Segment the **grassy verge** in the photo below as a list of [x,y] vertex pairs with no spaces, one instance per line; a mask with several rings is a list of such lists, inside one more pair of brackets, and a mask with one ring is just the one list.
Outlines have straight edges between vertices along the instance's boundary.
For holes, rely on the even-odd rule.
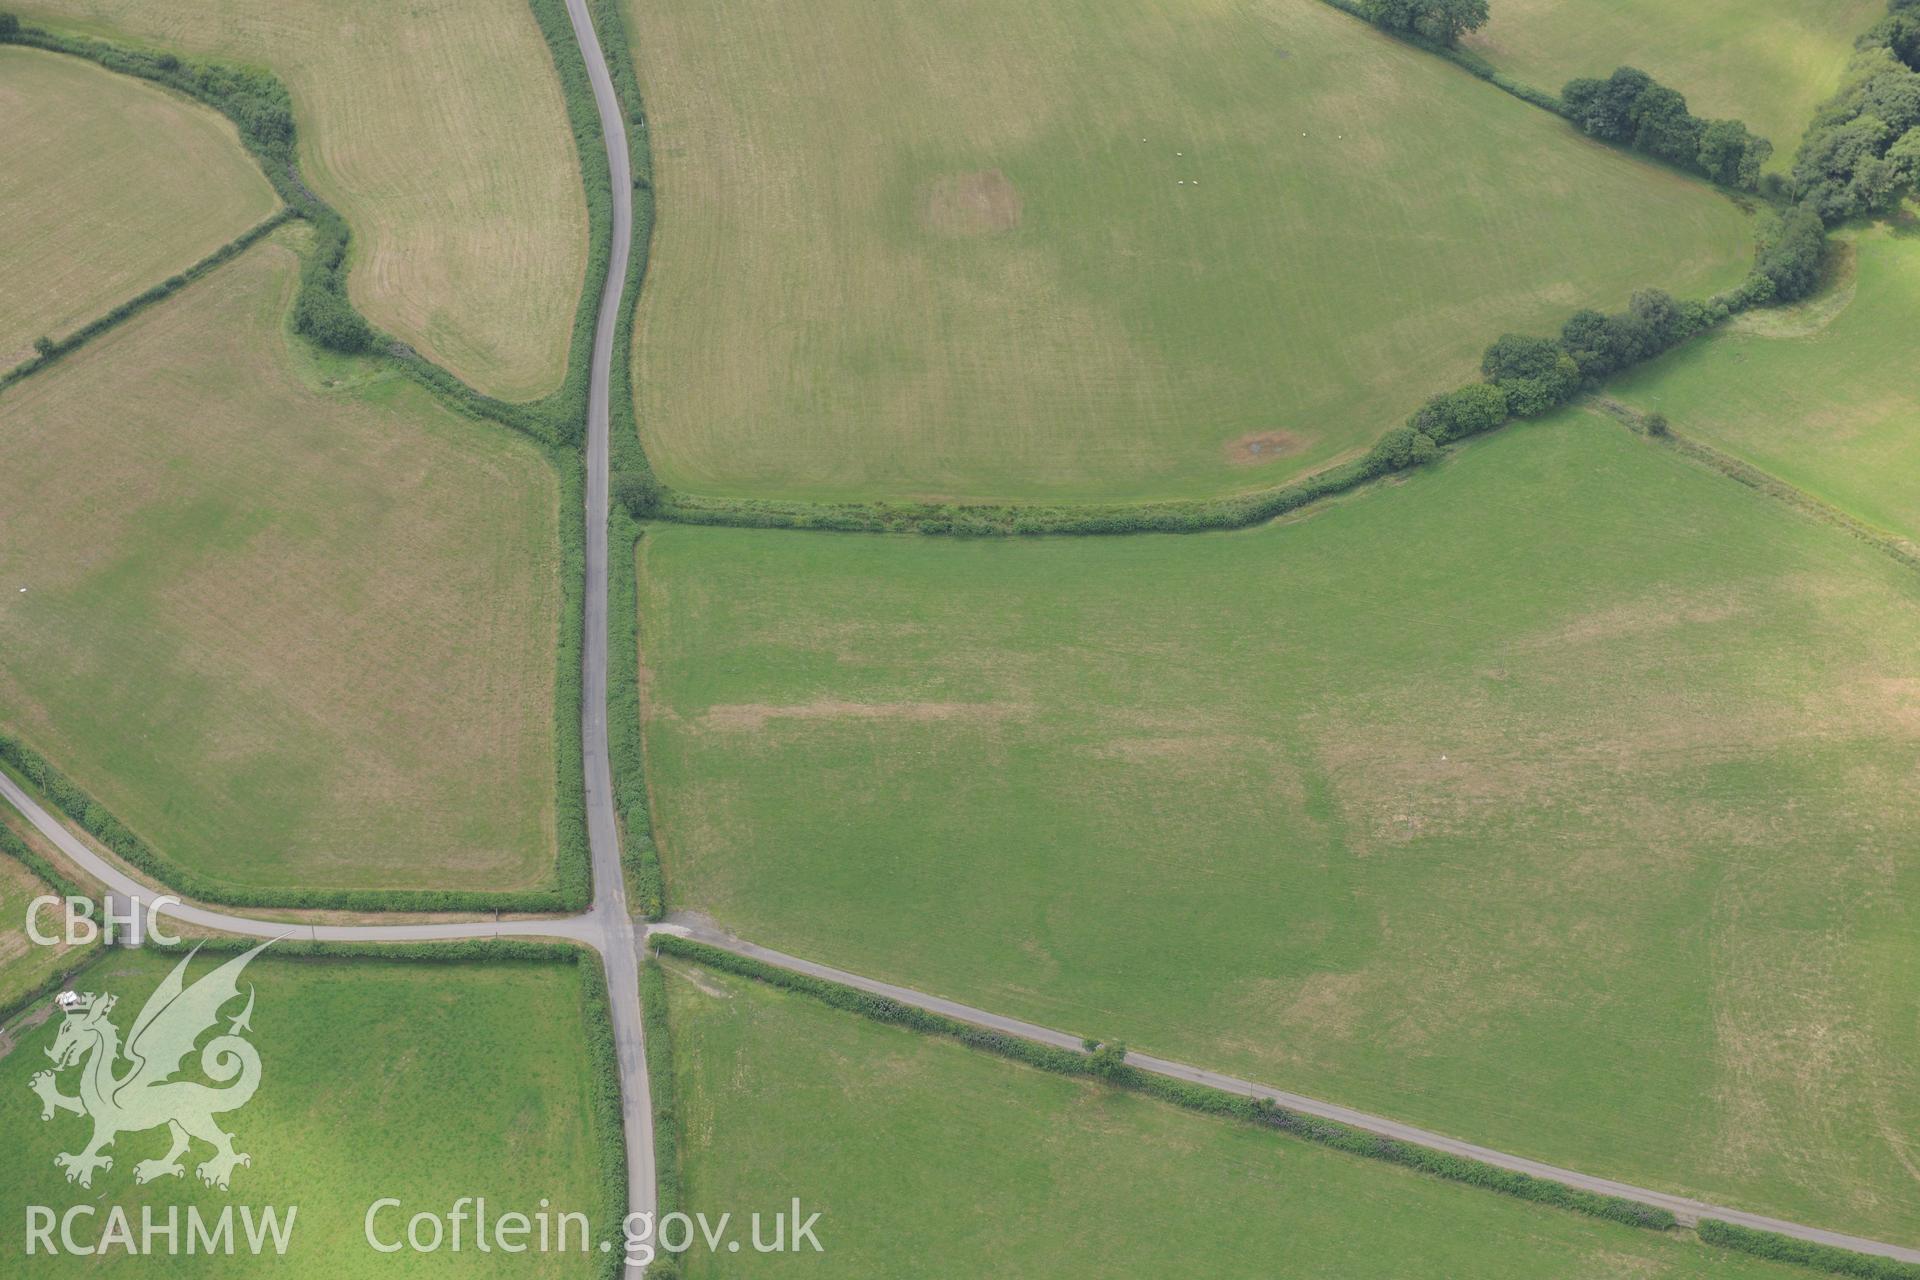
[[656,960],[646,959],[640,973],[640,994],[646,1041],[647,1067],[654,1111],[657,1219],[686,1209],[681,1168],[682,1118],[678,1095],[670,1011],[661,970]]

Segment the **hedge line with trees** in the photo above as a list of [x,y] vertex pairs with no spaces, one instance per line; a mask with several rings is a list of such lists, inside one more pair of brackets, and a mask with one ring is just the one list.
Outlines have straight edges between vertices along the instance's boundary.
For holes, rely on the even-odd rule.
[[1794,1264],[1843,1276],[1860,1277],[1864,1280],[1920,1280],[1920,1266],[1888,1258],[1864,1254],[1710,1219],[1701,1219],[1697,1229],[1700,1239],[1711,1244],[1779,1262]]
[[[1372,0],[1323,0],[1329,5],[1350,15],[1378,26],[1404,40],[1450,61],[1476,77],[1532,105],[1560,115],[1560,102],[1554,95],[1510,76],[1494,67],[1483,58],[1457,44],[1429,37],[1422,32],[1417,21],[1410,26],[1376,20]],[[1382,10],[1384,16],[1394,17],[1398,11]]]
[[1627,310],[1610,316],[1588,309],[1573,315],[1556,338],[1506,334],[1485,351],[1481,380],[1433,397],[1404,424],[1385,433],[1366,456],[1274,489],[1229,497],[1139,504],[1067,504],[817,503],[709,497],[664,490],[650,514],[683,523],[857,532],[908,532],[961,536],[1112,535],[1148,532],[1192,532],[1238,528],[1263,522],[1389,474],[1418,467],[1439,458],[1443,446],[1501,426],[1509,420],[1544,415],[1610,375],[1658,355],[1749,307],[1805,297],[1818,285],[1826,238],[1818,219],[1793,211],[1763,222],[1753,271],[1739,286],[1708,300],[1678,300],[1657,288],[1636,292]]
[[1454,47],[1462,35],[1478,29],[1488,21],[1490,15],[1487,0],[1361,0],[1361,8],[1368,21],[1387,30],[1402,34],[1415,34],[1447,47]]
[[1443,1178],[1637,1227],[1664,1230],[1676,1225],[1671,1213],[1617,1197],[1607,1197],[1391,1139],[1281,1108],[1268,1099],[1257,1099],[1169,1078],[1126,1064],[1124,1045],[1089,1041],[1085,1052],[1058,1048],[972,1026],[901,1002],[757,961],[692,940],[663,934],[652,939],[657,950],[814,998],[832,1007],[953,1041],[1057,1074],[1094,1078],[1195,1111],[1263,1124],[1348,1153],[1390,1162]]
[[[1384,476],[1433,461],[1445,445],[1520,418],[1547,412],[1608,375],[1655,356],[1743,309],[1805,297],[1819,285],[1826,246],[1823,226],[1796,210],[1762,215],[1753,270],[1738,287],[1705,301],[1679,301],[1655,289],[1641,292],[1626,312],[1610,317],[1590,310],[1577,313],[1556,340],[1507,335],[1488,350],[1483,380],[1435,397],[1405,424],[1387,431],[1366,456],[1273,489],[1212,499],[1106,504],[1034,504],[863,502],[834,503],[706,496],[675,491],[659,482],[637,444],[615,460],[614,499],[632,519],[756,528],[969,536],[1107,535],[1225,530],[1261,523]],[[1708,173],[1730,173],[1736,185],[1753,182],[1771,147],[1736,122],[1705,122],[1661,116],[1668,133],[1694,139],[1691,166]],[[1562,100],[1504,79],[1481,59],[1394,19],[1389,29],[1544,109],[1568,115]],[[1641,73],[1616,74],[1617,90],[1608,100],[1633,122],[1635,103],[1653,83]],[[1381,12],[1366,0],[1325,0],[1336,8],[1370,21]],[[1645,121],[1684,99],[1663,90],[1639,113]],[[615,431],[616,448],[635,437],[630,431]]]
[[1579,78],[1568,82],[1561,91],[1562,113],[1586,134],[1633,149],[1707,177],[1723,185],[1749,191],[1759,190],[1763,167],[1773,154],[1773,143],[1752,133],[1740,120],[1705,120],[1690,114],[1684,96],[1637,68],[1622,66],[1606,79]]

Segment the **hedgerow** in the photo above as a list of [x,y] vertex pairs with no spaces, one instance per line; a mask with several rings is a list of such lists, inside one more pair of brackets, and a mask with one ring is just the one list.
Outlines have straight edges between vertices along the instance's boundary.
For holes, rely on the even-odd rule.
[[1920,1280],[1920,1266],[1888,1258],[1864,1254],[1707,1218],[1700,1221],[1697,1230],[1702,1241],[1769,1260],[1795,1264],[1844,1276],[1861,1277],[1865,1280]]
[[990,1031],[885,997],[774,966],[685,938],[661,933],[652,939],[655,950],[811,997],[830,1006],[879,1021],[946,1038],[1053,1073],[1098,1079],[1199,1112],[1259,1123],[1350,1154],[1382,1160],[1435,1176],[1637,1227],[1663,1231],[1677,1225],[1672,1213],[1633,1201],[1601,1195],[1377,1135],[1280,1107],[1272,1102],[1173,1079],[1126,1064],[1117,1045],[1104,1055],[1095,1041],[1088,1052],[1073,1051]]
[[[685,1209],[680,1157],[681,1131],[669,1009],[662,971],[656,961],[646,958],[640,968],[640,997],[655,1136],[656,1222]],[[649,1268],[650,1276],[664,1274],[660,1267]]]
[[149,307],[171,296],[244,250],[295,216],[290,208],[283,208],[219,247],[189,267],[116,306],[63,338],[44,338],[36,342],[36,354],[0,376],[0,391],[79,348]]
[[0,825],[0,851],[23,864],[34,876],[48,885],[63,897],[78,898],[88,896],[57,867],[37,853],[9,828]]
[[624,1228],[629,1206],[629,1183],[617,1046],[604,970],[599,962],[592,962],[581,952],[582,1013],[591,1077],[591,1098],[596,1136],[596,1176],[601,1198],[598,1235],[600,1242],[598,1273],[605,1280],[627,1275]]
[[1505,74],[1473,52],[1429,38],[1415,28],[1375,20],[1375,7],[1366,0],[1323,0],[1329,5],[1389,32],[1404,41],[1451,62],[1478,78],[1527,103],[1557,115],[1564,114],[1559,99],[1552,94]]

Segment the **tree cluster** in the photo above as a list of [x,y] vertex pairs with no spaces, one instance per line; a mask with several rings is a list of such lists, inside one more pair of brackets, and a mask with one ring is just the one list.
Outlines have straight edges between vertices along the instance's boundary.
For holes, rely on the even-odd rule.
[[1367,19],[1378,26],[1397,33],[1417,35],[1447,47],[1455,46],[1461,36],[1484,25],[1489,17],[1488,0],[1363,0],[1362,7]]
[[1820,109],[1797,154],[1791,177],[1791,195],[1830,225],[1855,217],[1890,212],[1920,187],[1920,69],[1920,1],[1894,0],[1890,16],[1864,38],[1840,92]]
[[[1507,333],[1485,350],[1481,367],[1484,380],[1433,397],[1403,425],[1386,432],[1364,461],[1368,474],[1379,475],[1420,466],[1438,457],[1440,445],[1490,430],[1513,418],[1535,417],[1566,403],[1585,386],[1665,352],[1726,318],[1733,307],[1753,304],[1736,294],[1706,302],[1680,301],[1659,289],[1635,292],[1626,311],[1610,314],[1588,309],[1570,316],[1557,339]],[[1771,286],[1761,285],[1758,291],[1771,298]]]
[[611,478],[610,487],[612,500],[636,519],[645,519],[657,513],[663,494],[658,481],[649,471],[623,470],[615,472]]
[[1888,48],[1904,65],[1920,71],[1920,0],[1890,0],[1888,17],[1861,41],[1865,47],[1880,46]]
[[1763,168],[1773,152],[1771,141],[1753,134],[1741,120],[1705,120],[1691,114],[1683,95],[1634,67],[1621,67],[1605,80],[1586,78],[1572,80],[1561,90],[1562,111],[1587,134],[1643,152],[1743,191],[1758,189]]

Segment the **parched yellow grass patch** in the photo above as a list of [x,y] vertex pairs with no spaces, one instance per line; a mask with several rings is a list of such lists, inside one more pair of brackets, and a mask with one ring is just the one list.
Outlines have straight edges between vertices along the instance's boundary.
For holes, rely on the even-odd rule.
[[553,861],[553,687],[558,619],[557,481],[533,447],[501,430],[456,416],[396,374],[348,390],[343,368],[311,369],[283,328],[297,260],[272,239],[70,358],[0,395],[0,728],[28,740],[173,861],[242,887],[511,889],[544,881]]
[[167,48],[268,66],[286,81],[294,99],[303,169],[314,189],[343,212],[357,235],[349,285],[353,298],[369,318],[490,394],[512,399],[536,398],[559,384],[586,260],[586,216],[577,160],[549,50],[524,0],[415,0],[403,5],[367,0],[34,0],[20,10],[25,17]]
[[19,47],[0,47],[0,225],[0,370],[29,357],[35,338],[64,336],[123,300],[181,270],[274,211],[278,199],[226,120],[178,95],[77,59]]

